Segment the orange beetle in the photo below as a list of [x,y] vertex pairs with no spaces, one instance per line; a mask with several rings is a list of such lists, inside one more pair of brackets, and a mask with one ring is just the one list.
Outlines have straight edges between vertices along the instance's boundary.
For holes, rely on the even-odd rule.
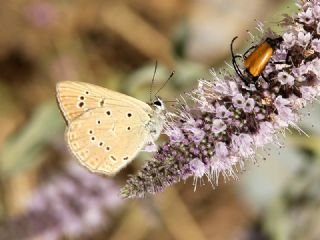
[[[272,56],[275,49],[279,48],[280,44],[283,40],[283,37],[273,38],[266,38],[266,40],[259,45],[249,48],[243,56],[239,55],[235,55],[233,51],[233,44],[237,37],[232,40],[231,45],[232,63],[236,72],[239,76],[247,85],[253,82],[254,84],[260,75],[265,79],[262,73]],[[236,61],[236,58],[243,58],[244,60],[245,72],[243,73],[240,69]],[[247,57],[246,54],[253,48],[255,49]]]

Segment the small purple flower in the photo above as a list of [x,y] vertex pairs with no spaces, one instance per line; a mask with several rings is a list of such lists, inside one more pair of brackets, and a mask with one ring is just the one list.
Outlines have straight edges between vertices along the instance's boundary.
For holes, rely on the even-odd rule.
[[318,79],[317,78],[317,82],[319,82],[320,76],[320,59],[318,58],[317,58],[313,60],[309,66],[309,70],[316,74]]
[[213,87],[213,91],[215,91],[217,93],[225,94],[229,94],[230,92],[230,90],[228,84],[224,81],[216,81],[215,83],[214,81]]
[[[18,225],[9,229],[20,229],[23,236],[10,237],[4,239],[61,239],[62,237],[75,238],[86,238],[90,232],[106,226],[108,219],[107,211],[110,213],[115,206],[119,212],[124,201],[118,196],[117,187],[113,181],[88,172],[88,171],[72,161],[73,162],[67,165],[63,174],[56,175],[36,189],[27,200],[27,207],[25,215],[17,216],[17,221]],[[3,236],[1,230],[0,228],[0,236]]]
[[303,22],[308,25],[311,25],[314,21],[313,17],[312,10],[311,8],[308,8],[306,12],[302,12],[298,14],[298,16],[301,22]]
[[239,93],[239,89],[237,84],[233,81],[229,81],[228,83],[229,85],[230,91],[229,95],[232,96],[233,96]]
[[310,42],[312,36],[311,33],[308,32],[308,33],[299,32],[298,35],[298,40],[299,44],[303,47],[306,47]]
[[222,94],[226,95],[233,96],[238,93],[239,93],[239,91],[236,84],[234,82],[228,81],[224,81],[219,80],[215,81],[213,85],[213,89],[212,90],[218,94]]
[[286,99],[281,96],[279,96],[275,99],[274,104],[278,110],[281,110],[281,108],[286,107],[290,104],[290,101]]
[[285,72],[282,72],[278,73],[278,80],[282,85],[287,84],[291,86],[294,84],[294,77],[289,74]]
[[311,46],[316,52],[320,53],[320,40],[318,37],[317,39],[313,39],[311,45]]
[[270,64],[268,64],[264,70],[264,72],[263,72],[265,76],[267,76],[274,71],[274,67]]
[[246,158],[254,154],[254,152],[252,148],[253,140],[251,136],[250,138],[250,135],[241,133],[243,134],[237,135],[232,135],[231,139],[232,141],[232,145],[233,151],[238,152],[242,157]]
[[282,46],[281,44],[280,48],[277,49],[274,53],[272,57],[274,60],[275,61],[279,61],[284,62],[286,59],[287,55],[287,51],[288,51],[283,44]]
[[219,105],[217,106],[216,107],[216,117],[223,119],[228,118],[233,115],[232,112],[231,112],[228,110],[227,109],[224,105]]
[[300,89],[301,93],[303,98],[310,101],[315,99],[315,97],[319,94],[315,88],[313,87],[306,86],[302,86]]
[[227,145],[223,142],[217,142],[215,146],[215,157],[218,159],[224,159],[228,156],[229,152],[227,148]]
[[[301,66],[293,68],[292,71],[293,75],[297,78],[305,78],[304,77],[303,75],[307,73],[309,71],[307,66],[305,65],[301,65]],[[298,79],[296,80],[300,81]]]
[[182,142],[185,138],[185,137],[181,129],[177,127],[173,127],[171,128],[166,126],[165,131],[164,129],[165,134],[169,137],[170,141],[176,143]]
[[260,126],[258,134],[257,133],[254,137],[254,141],[257,146],[263,146],[267,144],[272,142],[273,140],[274,129],[272,124],[269,122],[261,122],[259,126]]
[[289,48],[293,47],[296,41],[295,35],[292,33],[284,33],[283,37],[284,41],[286,47]]
[[241,126],[241,122],[238,120],[233,120],[231,124],[236,127],[240,127]]
[[243,110],[244,108],[244,112],[248,112],[248,113],[253,111],[255,104],[255,102],[253,98],[249,98],[246,100]]
[[261,113],[258,113],[257,115],[257,119],[260,120],[261,120],[265,119],[265,115]]
[[243,95],[239,93],[240,94],[235,95],[232,99],[233,106],[236,108],[241,109],[244,107],[245,103],[245,99]]
[[205,164],[198,158],[194,158],[196,159],[191,160],[189,164],[190,166],[191,171],[192,171],[195,176],[195,177],[199,177],[200,178],[205,174],[206,170]]
[[293,122],[295,118],[295,116],[291,108],[287,107],[283,107],[278,109],[278,115],[280,118],[282,120],[289,123]]
[[311,1],[307,1],[301,0],[303,1],[298,0],[296,4],[297,4],[297,5],[301,10],[301,12],[305,11],[309,8],[312,8],[313,7],[313,3]]
[[189,127],[185,130],[191,131],[189,132],[192,132],[193,136],[192,134],[192,141],[194,141],[196,143],[200,143],[204,137],[205,136],[205,132],[201,129],[197,127]]
[[212,123],[212,129],[211,129],[213,133],[218,134],[226,130],[227,127],[223,120],[219,119],[214,119]]
[[319,5],[315,5],[313,8],[313,15],[316,19],[320,19],[320,6]]

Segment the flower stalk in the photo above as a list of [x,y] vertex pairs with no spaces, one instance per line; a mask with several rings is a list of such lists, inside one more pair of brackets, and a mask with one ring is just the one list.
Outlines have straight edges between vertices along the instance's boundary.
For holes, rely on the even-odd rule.
[[278,142],[277,133],[281,132],[290,127],[303,131],[296,125],[300,117],[299,110],[309,103],[315,100],[320,93],[320,0],[311,0],[309,1],[298,1],[299,12],[293,16],[282,21],[285,32],[283,36],[283,41],[275,51],[263,73],[265,79],[261,77],[247,86],[238,75],[218,75],[213,70],[213,80],[199,80],[197,89],[180,99],[175,111],[167,113],[167,120],[164,133],[168,136],[168,141],[162,145],[154,155],[136,175],[130,176],[121,192],[123,198],[139,198],[162,191],[167,187],[182,180],[192,177],[196,179],[206,176],[213,185],[218,185],[219,176],[222,175],[226,180],[237,179],[236,173],[244,168],[246,161],[256,162],[256,150],[263,147],[267,144]]

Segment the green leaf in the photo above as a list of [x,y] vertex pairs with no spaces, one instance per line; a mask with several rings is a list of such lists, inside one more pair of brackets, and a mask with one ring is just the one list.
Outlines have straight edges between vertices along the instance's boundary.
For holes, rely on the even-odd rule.
[[1,176],[4,180],[11,176],[34,166],[39,161],[41,154],[45,152],[47,146],[50,139],[56,134],[62,132],[64,125],[64,123],[56,103],[52,101],[40,105],[34,112],[29,122],[17,133],[6,141],[3,145],[0,150],[1,172]]

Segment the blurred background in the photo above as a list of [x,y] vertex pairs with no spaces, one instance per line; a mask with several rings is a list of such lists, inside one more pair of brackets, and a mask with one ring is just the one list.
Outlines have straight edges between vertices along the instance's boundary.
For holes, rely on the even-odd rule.
[[248,48],[251,39],[247,29],[255,36],[258,22],[262,21],[273,30],[279,31],[275,22],[285,13],[292,14],[295,10],[294,0],[169,0],[165,1],[121,0],[76,0],[9,0],[0,2],[0,195],[0,240],[17,239],[65,239],[196,240],[212,239],[217,240],[320,239],[320,141],[319,132],[320,105],[316,104],[305,110],[301,125],[310,137],[301,136],[294,132],[288,132],[282,148],[272,147],[258,154],[268,158],[255,166],[247,166],[247,172],[240,173],[240,181],[225,182],[221,179],[219,187],[214,190],[206,181],[194,191],[191,179],[168,189],[163,193],[140,200],[123,200],[118,197],[118,192],[128,175],[135,172],[150,155],[142,154],[127,168],[114,178],[101,177],[90,173],[79,165],[68,152],[63,137],[65,124],[55,102],[55,85],[57,81],[72,80],[91,82],[147,101],[156,59],[159,63],[155,89],[175,70],[175,76],[160,94],[164,99],[171,100],[197,86],[197,79],[210,77],[208,69],[212,67],[218,70],[226,67],[225,62],[230,60],[229,46],[232,38],[238,35],[237,51],[241,52]]

